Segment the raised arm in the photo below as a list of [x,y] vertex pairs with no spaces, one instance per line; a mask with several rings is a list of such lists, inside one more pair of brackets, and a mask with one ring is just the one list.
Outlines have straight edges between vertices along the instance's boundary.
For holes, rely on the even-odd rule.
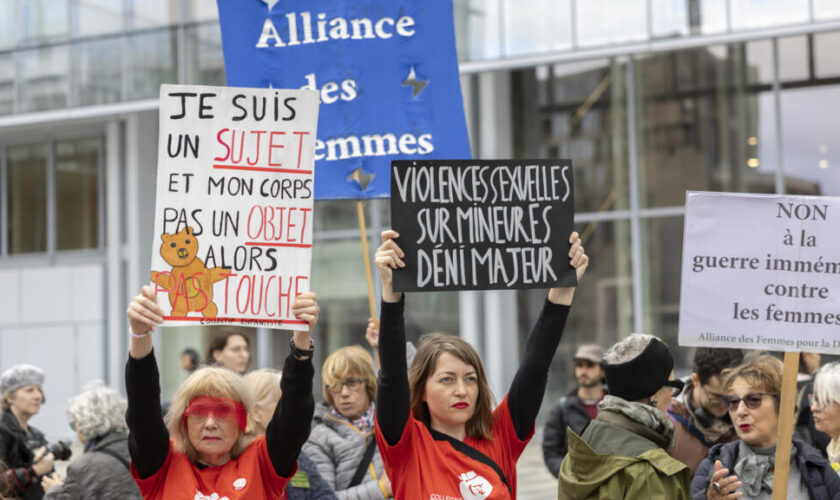
[[288,478],[294,470],[301,449],[309,436],[314,409],[314,401],[312,393],[314,370],[311,357],[311,336],[319,316],[319,309],[314,292],[308,292],[297,296],[292,308],[294,315],[300,319],[306,320],[309,324],[308,330],[294,331],[293,341],[297,350],[307,352],[296,357],[292,351],[285,361],[281,383],[282,394],[266,431],[266,440],[269,457],[277,474]]
[[410,414],[410,399],[407,369],[403,294],[393,292],[393,270],[406,266],[402,260],[404,253],[394,240],[400,236],[394,230],[387,230],[382,233],[382,245],[377,249],[375,261],[382,283],[382,301],[380,317],[380,330],[378,347],[380,366],[377,395],[376,418],[387,443],[393,446],[399,441]]
[[149,286],[144,286],[140,294],[133,298],[127,310],[127,315],[130,322],[131,339],[129,357],[126,366],[125,378],[128,406],[126,413],[126,422],[130,431],[128,441],[130,454],[135,467],[141,479],[149,478],[163,466],[169,449],[169,437],[162,415],[160,401],[160,378],[152,346],[151,333],[156,325],[163,321],[163,310],[157,305],[153,289]]
[[[526,341],[523,357],[508,393],[508,404],[517,436],[521,441],[526,438],[532,429],[545,392],[548,371],[561,338],[576,287],[551,288],[540,316]],[[577,232],[573,232],[569,239],[571,246],[569,253],[570,265],[576,269],[577,279],[581,279],[589,263],[588,257],[585,253]]]

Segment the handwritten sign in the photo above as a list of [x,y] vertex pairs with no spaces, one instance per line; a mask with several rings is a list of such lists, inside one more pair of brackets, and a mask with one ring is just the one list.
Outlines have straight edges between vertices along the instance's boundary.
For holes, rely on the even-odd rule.
[[207,324],[235,324],[303,329],[308,326],[290,313],[295,296],[309,290],[313,216],[313,154],[319,99],[314,91],[173,85],[162,85],[160,92],[158,175],[151,278],[159,304],[166,313],[164,325]]
[[840,354],[840,236],[840,198],[802,196],[730,194],[694,192],[688,194],[683,257],[679,341],[680,345],[727,347],[784,351],[804,351]]
[[437,161],[393,161],[391,175],[391,204],[392,226],[400,235],[398,243],[405,252],[406,267],[395,272],[394,287],[400,291],[438,290],[516,289],[576,285],[576,276],[568,261],[569,242],[574,213],[572,168],[569,160],[441,160]]

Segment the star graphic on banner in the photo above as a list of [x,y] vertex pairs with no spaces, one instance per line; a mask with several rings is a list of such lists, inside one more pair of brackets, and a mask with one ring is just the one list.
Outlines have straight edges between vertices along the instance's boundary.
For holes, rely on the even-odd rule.
[[363,191],[366,190],[369,185],[372,181],[376,174],[368,174],[359,167],[349,176],[345,179],[349,182],[354,182],[358,183],[361,187]]
[[263,0],[263,2],[267,4],[269,11],[273,8],[273,6],[280,0]]
[[410,71],[405,81],[402,82],[402,86],[411,86],[413,90],[413,96],[416,97],[425,87],[429,82],[429,80],[419,80],[417,79],[414,67],[412,66]]

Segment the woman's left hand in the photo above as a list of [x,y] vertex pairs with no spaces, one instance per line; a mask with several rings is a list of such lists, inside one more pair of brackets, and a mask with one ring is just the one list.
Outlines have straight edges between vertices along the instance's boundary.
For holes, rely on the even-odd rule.
[[44,475],[41,479],[41,483],[42,487],[45,492],[49,491],[51,488],[62,485],[63,482],[56,473],[53,473],[49,475]]
[[294,341],[299,350],[310,350],[310,344],[311,336],[319,317],[319,307],[316,298],[315,292],[306,292],[297,296],[292,306],[292,314],[299,319],[307,321],[309,325],[308,330],[298,330],[294,331]]
[[[589,263],[589,258],[584,249],[578,233],[573,231],[568,240],[572,244],[568,254],[570,261],[570,265],[576,269],[577,279],[579,283],[587,268]],[[576,287],[565,287],[563,288],[551,288],[548,297],[549,301],[556,304],[569,305],[571,304],[574,293]]]

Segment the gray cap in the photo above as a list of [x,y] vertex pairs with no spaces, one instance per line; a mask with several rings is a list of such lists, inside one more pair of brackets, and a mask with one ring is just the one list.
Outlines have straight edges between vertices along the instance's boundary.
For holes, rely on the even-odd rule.
[[587,344],[579,346],[574,356],[574,359],[580,359],[589,361],[593,363],[601,364],[604,353],[604,349],[602,346],[595,344]]
[[4,371],[0,377],[0,395],[5,396],[14,391],[24,386],[31,385],[43,386],[44,380],[44,372],[39,368],[35,366],[26,364],[18,364]]

